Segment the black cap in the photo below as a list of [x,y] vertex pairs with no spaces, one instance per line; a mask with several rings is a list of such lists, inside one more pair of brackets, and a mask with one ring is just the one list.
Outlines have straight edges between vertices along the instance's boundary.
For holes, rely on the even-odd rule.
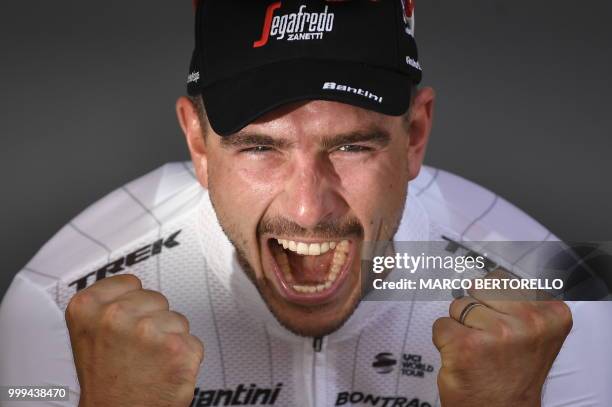
[[411,97],[410,88],[421,81],[422,73],[413,31],[412,2],[403,0],[363,0],[341,1],[309,0],[202,0],[196,10],[196,45],[191,64],[187,87],[190,95],[202,94],[210,124],[215,132],[223,136],[235,133],[264,114],[286,103],[312,99],[338,101],[390,115],[400,116],[408,109]]

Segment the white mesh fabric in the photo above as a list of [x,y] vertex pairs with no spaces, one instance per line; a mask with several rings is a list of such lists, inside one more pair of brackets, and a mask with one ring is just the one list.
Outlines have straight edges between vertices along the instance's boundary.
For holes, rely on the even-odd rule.
[[[40,318],[33,307],[21,307],[18,301],[29,301],[17,295],[24,286],[17,283],[2,310],[24,309],[17,325],[14,318],[4,318],[0,333],[12,332],[0,346],[0,358],[6,352],[28,356],[29,348],[37,347],[37,358],[10,372],[3,370],[0,383],[40,376],[26,371],[29,366],[45,365],[39,371],[58,371],[56,377],[74,377],[69,355],[54,359],[55,349],[68,348],[62,312],[76,289],[70,284],[107,264],[179,231],[177,247],[162,249],[161,253],[124,270],[140,277],[146,288],[160,290],[168,299],[173,309],[186,315],[190,321],[193,334],[202,339],[206,347],[206,356],[198,381],[199,391],[233,389],[240,385],[269,389],[283,382],[276,406],[333,406],[340,392],[377,396],[417,398],[423,407],[437,404],[436,374],[439,367],[439,356],[430,340],[433,320],[448,313],[448,302],[364,302],[341,329],[326,337],[321,353],[314,352],[312,338],[301,338],[287,331],[278,324],[236,262],[234,250],[221,230],[207,195],[197,183],[188,165],[172,163],[128,185],[86,211],[72,225],[65,228],[41,250],[19,277],[29,291],[46,297],[38,303],[58,308],[45,313],[45,340],[15,340],[16,334],[28,320],[35,324]],[[552,235],[517,209],[482,188],[443,171],[426,168],[412,184],[409,199],[396,241],[440,240],[444,235],[457,239],[468,238],[531,239],[551,240]],[[587,306],[580,308],[578,330],[566,344],[556,365],[545,405],[570,405],[573,399],[597,406],[606,406],[605,395],[581,394],[580,388],[589,388],[588,371],[578,355],[582,355],[601,377],[610,374],[610,365],[600,358],[602,344],[593,340],[593,326],[601,323],[603,312],[597,314],[598,321],[590,320]],[[422,364],[433,365],[433,371],[424,373],[422,377],[401,374],[401,359],[404,354],[418,356]],[[391,373],[383,374],[373,368],[376,355],[387,351],[398,361]],[[78,387],[70,381],[72,395],[78,395]],[[582,385],[567,385],[583,378]],[[582,348],[585,342],[590,346],[588,353]],[[88,283],[93,283],[96,276],[89,276]],[[356,406],[377,404],[358,402]],[[43,348],[49,343],[49,353]]]

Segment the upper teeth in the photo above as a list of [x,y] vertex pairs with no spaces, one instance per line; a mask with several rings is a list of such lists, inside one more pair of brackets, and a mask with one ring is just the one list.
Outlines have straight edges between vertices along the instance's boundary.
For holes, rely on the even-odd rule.
[[294,284],[294,279],[286,252],[282,251],[275,253],[276,260],[287,282],[291,284],[294,290],[301,293],[311,293],[322,292],[330,289],[340,275],[340,271],[345,265],[350,246],[349,240],[344,240],[339,243],[334,242],[312,243],[297,242],[281,239],[277,239],[278,243],[284,247],[284,248],[302,255],[320,255],[330,250],[334,250],[333,257],[324,283],[313,285],[306,285]]
[[[286,249],[301,255],[317,256],[325,253],[333,249],[337,246],[337,242],[308,243],[300,242],[293,241],[284,239],[277,239],[277,242],[281,245]],[[349,242],[345,240],[339,243],[344,247],[348,248]]]

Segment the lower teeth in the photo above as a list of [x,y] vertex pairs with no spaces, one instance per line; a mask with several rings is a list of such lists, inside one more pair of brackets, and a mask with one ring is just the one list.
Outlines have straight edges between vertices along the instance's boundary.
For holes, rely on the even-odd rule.
[[327,281],[326,283],[313,286],[293,285],[293,289],[298,292],[305,293],[313,293],[320,292],[324,291],[328,289],[332,286],[333,281]]

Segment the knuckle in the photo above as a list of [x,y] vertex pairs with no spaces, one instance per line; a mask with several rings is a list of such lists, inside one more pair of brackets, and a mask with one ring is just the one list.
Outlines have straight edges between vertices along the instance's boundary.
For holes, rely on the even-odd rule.
[[195,349],[195,353],[198,359],[198,362],[200,362],[204,359],[205,355],[205,348],[204,344],[198,337],[194,336],[192,336],[194,339],[194,343],[196,344]]
[[513,305],[512,314],[521,319],[522,319],[526,318],[528,314],[532,312],[532,308],[530,305],[523,301],[518,301],[515,303],[511,305]]
[[533,305],[526,302],[518,302],[515,306],[514,316],[520,321],[530,327],[535,328],[539,328],[544,319],[542,316],[541,310],[537,308]]
[[120,319],[123,318],[126,312],[125,307],[121,302],[114,302],[105,306],[102,312],[100,320],[100,324],[102,328],[107,330],[114,331],[118,328]]
[[119,281],[123,284],[130,285],[138,288],[142,288],[142,283],[140,279],[136,276],[132,274],[122,274],[124,275],[119,275],[110,277],[109,279],[115,279]]
[[182,324],[185,329],[185,332],[189,332],[190,328],[190,323],[187,317],[180,313],[176,312],[174,312],[174,314],[178,321]]
[[181,356],[185,353],[187,345],[185,339],[179,334],[167,334],[163,339],[161,345],[164,353],[172,357],[176,357]]
[[522,315],[524,322],[531,328],[531,332],[538,336],[546,332],[547,328],[547,321],[542,312],[541,311],[531,308],[524,311]]
[[84,291],[77,294],[72,297],[66,309],[65,315],[67,322],[72,322],[77,321],[86,316],[94,306],[95,300],[92,293]]
[[435,320],[432,326],[432,342],[436,348],[440,349],[442,345],[445,330],[445,326],[447,322],[447,318],[439,318]]
[[192,358],[191,360],[181,365],[180,371],[185,378],[190,378],[192,379],[197,377],[200,369],[200,362],[197,358]]
[[509,323],[503,320],[498,320],[495,324],[495,330],[497,338],[503,343],[509,343],[513,341],[514,337],[514,331],[512,327],[511,327]]
[[158,305],[162,308],[167,309],[169,308],[169,301],[164,295],[157,291],[151,290],[142,290],[141,289],[140,294],[144,294],[144,298],[152,303]]
[[183,380],[193,379],[197,378],[199,372],[201,367],[201,363],[203,359],[203,350],[202,353],[195,350],[190,349],[189,352],[182,353],[174,357],[171,363],[173,367],[174,365],[175,374],[184,378]]
[[147,342],[152,339],[155,335],[156,326],[153,318],[149,317],[143,317],[136,323],[135,328],[135,334],[138,339],[142,342]]
[[162,314],[168,321],[172,326],[180,327],[181,334],[182,333],[188,334],[190,330],[190,325],[189,321],[185,316],[180,313],[173,311],[167,311]]
[[534,306],[523,306],[517,315],[521,324],[521,328],[518,328],[514,339],[517,341],[529,346],[536,346],[542,344],[546,338],[550,335],[551,324],[546,312],[541,309]]
[[435,320],[432,326],[432,330],[434,335],[440,331],[442,327],[443,322],[443,318],[439,318]]
[[549,303],[549,306],[555,317],[566,334],[570,332],[573,326],[573,316],[570,308],[565,302],[561,301],[554,301]]

